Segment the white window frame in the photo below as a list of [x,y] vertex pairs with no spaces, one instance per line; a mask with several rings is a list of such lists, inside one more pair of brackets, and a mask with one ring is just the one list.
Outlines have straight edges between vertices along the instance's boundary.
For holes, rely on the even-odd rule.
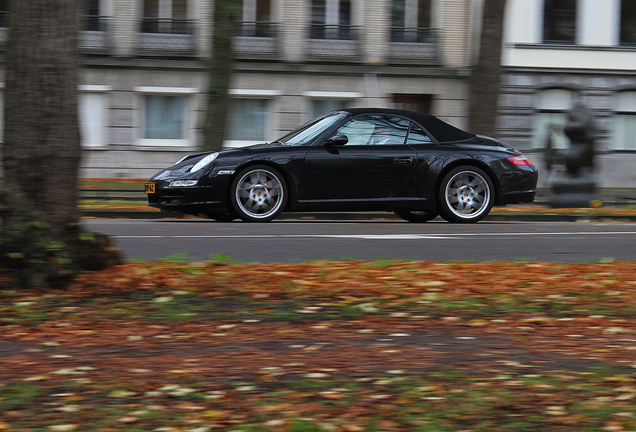
[[[269,101],[268,106],[268,118],[265,133],[265,141],[271,141],[273,139],[275,121],[274,120],[275,114],[274,103],[278,97],[282,96],[282,91],[267,89],[243,89],[237,88],[235,89],[229,89],[228,94],[231,99],[265,99]],[[264,141],[236,140],[232,140],[226,139],[224,142],[224,147],[234,148],[237,147],[241,147],[261,143]]]
[[[173,0],[158,0],[158,18],[163,19],[172,19],[172,6]],[[188,19],[191,17],[192,3],[193,0],[187,0],[186,3],[186,16]],[[144,6],[143,1],[142,2],[142,11]]]
[[301,94],[305,99],[304,119],[309,120],[312,118],[312,106],[313,100],[321,99],[336,100],[340,100],[348,103],[352,106],[355,106],[357,100],[361,100],[366,96],[360,92],[344,92],[322,91],[306,91]]
[[[136,131],[135,144],[140,147],[163,147],[196,148],[196,120],[197,114],[195,110],[195,96],[200,93],[198,88],[140,86],[133,89],[136,94],[136,110],[135,126]],[[183,139],[152,139],[144,138],[144,131],[146,115],[145,96],[149,95],[185,96],[183,127]]]
[[112,0],[99,0],[99,15],[104,17],[108,17],[112,16]]
[[563,127],[567,121],[568,112],[574,105],[576,94],[575,90],[564,88],[547,88],[539,91],[537,95],[537,110],[534,120],[534,137],[533,148],[540,149],[545,148],[551,123],[556,125],[559,130],[552,137],[552,146],[556,149],[563,149],[568,147],[569,141],[566,136],[562,133]]
[[[242,21],[247,22],[256,22],[257,12],[257,0],[243,0]],[[270,18],[270,22],[273,21],[274,13],[274,5],[275,1],[270,1],[270,9],[269,14]]]
[[[627,132],[628,125],[634,125],[636,122],[636,89],[630,89],[619,92],[616,96],[616,112],[614,118],[614,136],[612,150],[623,151],[636,151],[636,135]],[[630,147],[627,144],[628,137],[630,137],[633,143]],[[632,131],[636,132],[636,126],[632,126]]]
[[[340,20],[340,0],[325,0],[325,25],[330,26],[334,26],[341,25]],[[351,0],[350,3],[350,18],[349,16],[350,25],[355,26],[361,25],[361,18],[360,20],[362,3],[357,0]],[[313,16],[311,18],[313,21]]]
[[[102,139],[98,142],[93,143],[86,141],[86,137],[82,134],[81,142],[82,148],[90,149],[107,147],[109,140],[108,133],[110,122],[110,110],[108,104],[108,93],[112,91],[112,86],[104,85],[81,85],[77,87],[81,97],[82,94],[99,94],[104,96],[106,104],[103,108],[102,112],[99,113],[101,117],[101,130],[98,134]],[[81,116],[78,112],[78,116],[80,123],[80,131],[83,129]],[[79,107],[79,100],[78,102],[78,109]]]
[[[410,29],[416,29],[420,26],[418,20],[419,18],[420,0],[404,0],[405,4],[404,17],[404,27]],[[429,28],[433,28],[432,21],[432,0],[429,6],[431,9],[429,13],[431,17],[431,21],[428,26]]]

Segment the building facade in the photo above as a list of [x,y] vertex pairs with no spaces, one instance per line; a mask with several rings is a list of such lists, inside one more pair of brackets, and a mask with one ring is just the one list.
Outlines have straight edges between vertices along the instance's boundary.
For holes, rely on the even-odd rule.
[[[273,140],[314,116],[329,110],[344,107],[399,107],[432,113],[459,127],[467,125],[468,81],[471,67],[477,8],[472,0],[243,0],[241,22],[234,42],[235,56],[226,146],[231,147]],[[82,62],[79,106],[83,153],[80,177],[145,178],[200,147],[207,83],[206,62],[210,55],[213,5],[211,0],[86,0],[86,12],[80,43]],[[0,28],[0,46],[6,43],[6,28]],[[6,27],[5,14],[0,13],[0,27]]]
[[581,102],[591,109],[597,120],[598,132],[597,150],[598,154],[596,170],[602,187],[636,187],[636,173],[633,168],[636,164],[636,3],[632,0],[508,0],[502,61],[506,71],[502,84],[498,130],[500,138],[529,153],[537,153],[532,158],[542,171],[540,186],[550,181],[541,153],[550,135],[553,146],[564,149],[568,143],[563,131],[567,111],[577,102]]

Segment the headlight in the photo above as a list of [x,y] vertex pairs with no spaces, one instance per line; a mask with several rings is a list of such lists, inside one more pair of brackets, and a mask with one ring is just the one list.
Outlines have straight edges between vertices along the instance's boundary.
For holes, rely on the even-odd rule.
[[174,180],[176,181],[172,181],[169,185],[169,187],[182,187],[195,186],[198,182],[198,180]]
[[191,168],[190,173],[193,173],[201,169],[209,164],[216,159],[216,157],[220,154],[217,152],[215,152],[204,157]]

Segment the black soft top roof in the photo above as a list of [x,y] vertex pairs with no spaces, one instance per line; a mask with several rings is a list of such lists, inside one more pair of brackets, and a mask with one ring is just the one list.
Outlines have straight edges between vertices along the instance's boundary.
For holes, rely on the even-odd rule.
[[461,141],[473,138],[475,134],[463,131],[443,121],[432,115],[403,110],[393,109],[369,108],[354,108],[341,110],[350,113],[354,116],[365,114],[381,114],[396,115],[408,118],[422,126],[439,142]]

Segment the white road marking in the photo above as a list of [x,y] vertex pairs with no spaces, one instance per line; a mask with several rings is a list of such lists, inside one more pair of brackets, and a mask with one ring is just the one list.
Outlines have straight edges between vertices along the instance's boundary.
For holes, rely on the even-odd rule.
[[447,240],[458,239],[464,237],[491,237],[548,236],[595,236],[604,235],[608,236],[625,235],[635,236],[636,232],[624,231],[598,231],[596,232],[551,232],[547,233],[525,232],[493,233],[468,233],[446,234],[346,234],[339,235],[337,234],[318,234],[258,235],[115,235],[110,237],[117,239],[151,239],[155,238],[188,239],[267,239],[284,238],[288,239],[299,238],[322,238],[345,239],[382,240],[405,240],[440,239]]
[[109,236],[116,239],[137,238],[149,239],[156,238],[175,238],[198,239],[239,239],[243,238],[250,239],[256,239],[285,238],[289,239],[296,238],[325,238],[348,239],[390,240],[409,240],[432,239],[453,239],[452,236],[443,235],[405,234],[369,235],[341,235],[303,234],[301,235],[121,235]]

